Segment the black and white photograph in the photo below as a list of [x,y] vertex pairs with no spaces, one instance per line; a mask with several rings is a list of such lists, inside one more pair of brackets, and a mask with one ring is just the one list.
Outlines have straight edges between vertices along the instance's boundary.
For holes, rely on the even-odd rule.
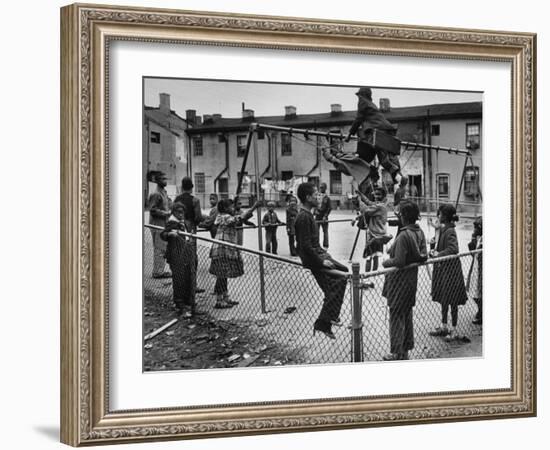
[[447,91],[369,85],[351,86],[143,77],[143,247],[143,368],[145,372],[184,370],[268,367],[294,365],[359,363],[483,357],[483,92]]

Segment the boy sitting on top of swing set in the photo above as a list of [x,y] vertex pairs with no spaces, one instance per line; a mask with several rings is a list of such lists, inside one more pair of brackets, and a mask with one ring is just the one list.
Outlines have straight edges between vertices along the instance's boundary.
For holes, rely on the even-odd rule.
[[389,122],[384,115],[372,101],[372,90],[368,87],[361,87],[356,93],[358,100],[357,115],[344,141],[348,143],[354,133],[358,135],[357,149],[355,154],[346,153],[338,150],[324,149],[323,154],[324,158],[333,164],[335,168],[347,175],[352,176],[359,185],[359,190],[364,194],[371,196],[375,185],[379,178],[378,169],[372,163],[376,155],[380,164],[392,177],[394,184],[398,184],[402,177],[398,156],[400,152],[400,142],[395,136],[398,128]]

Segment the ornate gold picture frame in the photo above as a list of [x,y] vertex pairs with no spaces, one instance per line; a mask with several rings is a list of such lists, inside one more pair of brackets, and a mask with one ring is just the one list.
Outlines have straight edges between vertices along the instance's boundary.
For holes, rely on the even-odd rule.
[[[322,430],[359,427],[532,416],[536,414],[536,156],[536,35],[528,33],[440,28],[189,11],[181,11],[75,4],[61,9],[61,263],[61,441],[74,446],[172,439],[189,439],[222,436]],[[214,46],[457,60],[507,62],[511,68],[511,185],[501,188],[511,190],[511,326],[510,387],[472,391],[456,391],[298,400],[245,402],[207,405],[115,410],[110,406],[109,363],[109,207],[109,45],[117,41]]]

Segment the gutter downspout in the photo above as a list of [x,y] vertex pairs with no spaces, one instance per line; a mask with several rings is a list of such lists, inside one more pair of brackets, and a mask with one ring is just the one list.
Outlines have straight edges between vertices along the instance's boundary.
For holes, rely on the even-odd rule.
[[268,164],[266,168],[262,173],[259,178],[262,178],[269,172],[271,168],[272,156],[272,139],[270,134],[266,132],[265,134],[268,140]]
[[228,136],[224,134],[223,136],[225,144],[225,166],[222,171],[218,174],[214,180],[214,191],[217,192],[217,187],[219,180],[221,177],[225,172],[229,173],[229,141]]
[[307,172],[305,176],[309,177],[318,167],[319,169],[320,161],[320,150],[319,146],[316,146],[316,161],[313,167]]

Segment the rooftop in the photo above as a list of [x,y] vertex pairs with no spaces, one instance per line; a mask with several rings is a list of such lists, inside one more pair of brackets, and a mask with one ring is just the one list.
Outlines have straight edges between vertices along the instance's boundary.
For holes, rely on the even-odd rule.
[[[390,111],[384,114],[389,121],[398,123],[399,122],[419,120],[425,119],[429,115],[431,120],[466,118],[480,118],[482,114],[482,102],[470,102],[466,103],[435,104],[406,107],[392,107]],[[299,128],[324,128],[332,126],[340,126],[349,125],[355,118],[357,111],[343,111],[337,114],[332,114],[329,110],[325,113],[305,114],[298,114],[289,118],[283,115],[254,117],[254,122],[280,126]],[[251,121],[241,118],[217,118],[208,123],[194,126],[186,130],[190,134],[205,132],[236,131],[243,131],[248,129]]]

